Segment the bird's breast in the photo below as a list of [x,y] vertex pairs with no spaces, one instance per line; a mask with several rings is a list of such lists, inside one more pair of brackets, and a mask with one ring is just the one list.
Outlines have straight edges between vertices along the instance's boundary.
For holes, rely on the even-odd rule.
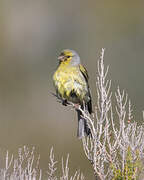
[[62,98],[66,98],[66,99],[71,101],[73,102],[82,101],[84,98],[87,92],[87,86],[86,82],[84,78],[80,72],[78,68],[73,67],[71,68],[65,68],[67,69],[62,68],[58,68],[53,77],[54,83],[57,90],[57,91]]

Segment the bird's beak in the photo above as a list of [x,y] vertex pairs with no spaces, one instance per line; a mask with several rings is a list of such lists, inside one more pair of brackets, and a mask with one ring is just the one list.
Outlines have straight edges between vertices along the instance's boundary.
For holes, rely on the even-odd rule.
[[58,57],[59,62],[60,61],[64,61],[65,56],[61,55]]

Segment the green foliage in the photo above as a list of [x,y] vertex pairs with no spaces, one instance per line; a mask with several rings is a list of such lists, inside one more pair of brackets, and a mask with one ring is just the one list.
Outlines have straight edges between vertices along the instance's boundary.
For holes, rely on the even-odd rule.
[[142,170],[143,168],[142,169],[142,164],[140,160],[139,152],[138,150],[135,152],[136,156],[135,160],[132,154],[132,151],[129,146],[127,150],[124,166],[124,169],[120,170],[122,169],[117,169],[114,164],[111,166],[113,171],[113,174],[114,176],[112,180],[135,180],[139,177],[138,176]]

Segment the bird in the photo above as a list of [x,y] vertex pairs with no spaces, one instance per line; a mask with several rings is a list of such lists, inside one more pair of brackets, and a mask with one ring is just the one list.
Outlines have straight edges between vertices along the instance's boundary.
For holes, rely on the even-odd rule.
[[[92,112],[92,101],[90,89],[88,81],[89,79],[88,73],[86,69],[81,63],[80,57],[79,56],[76,51],[68,49],[66,49],[62,51],[58,57],[58,59],[59,63],[57,68],[53,75],[53,81],[56,92],[57,97],[61,98],[63,103],[63,105],[67,105],[67,102],[71,102],[80,106],[83,111],[84,109],[91,114]],[[84,137],[85,136],[89,136],[91,135],[91,131],[86,119],[82,116],[82,112],[78,109],[76,109],[78,118],[78,124],[77,137],[80,139]]]

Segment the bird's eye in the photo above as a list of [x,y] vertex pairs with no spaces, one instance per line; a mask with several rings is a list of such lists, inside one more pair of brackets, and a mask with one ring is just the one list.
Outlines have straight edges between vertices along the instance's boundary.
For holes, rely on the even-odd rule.
[[67,56],[67,58],[70,58],[70,56]]

